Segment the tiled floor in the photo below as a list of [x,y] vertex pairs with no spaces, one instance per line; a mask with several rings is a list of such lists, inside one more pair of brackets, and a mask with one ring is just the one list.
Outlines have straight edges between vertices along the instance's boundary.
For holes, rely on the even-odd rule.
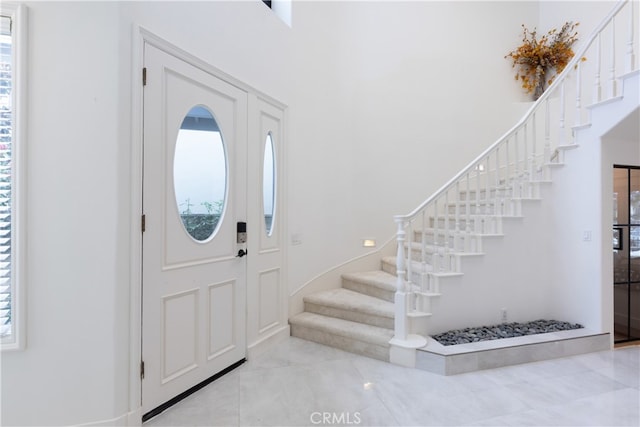
[[379,426],[431,426],[436,425],[487,426],[640,426],[640,345],[566,358],[444,377],[440,375],[401,367],[355,355],[295,338],[288,338],[281,344],[223,377],[144,424],[148,426],[312,426],[316,425]]

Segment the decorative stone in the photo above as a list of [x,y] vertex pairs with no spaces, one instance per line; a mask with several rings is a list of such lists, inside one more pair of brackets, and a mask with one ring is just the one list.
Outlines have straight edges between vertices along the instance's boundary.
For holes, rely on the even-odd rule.
[[498,339],[553,332],[577,329],[584,327],[579,324],[572,324],[567,322],[552,320],[537,320],[532,322],[522,323],[515,322],[496,325],[469,328],[457,330],[453,330],[431,336],[437,341],[445,346]]

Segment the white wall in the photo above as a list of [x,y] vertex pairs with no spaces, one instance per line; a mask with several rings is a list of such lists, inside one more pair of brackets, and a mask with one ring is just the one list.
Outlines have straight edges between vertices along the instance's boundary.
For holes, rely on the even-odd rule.
[[289,106],[288,153],[289,232],[302,234],[302,244],[289,248],[289,289],[293,291],[321,272],[362,253],[361,237],[390,238],[393,232],[392,215],[410,210],[514,123],[523,97],[503,56],[519,41],[520,23],[536,24],[538,4],[534,2],[293,2],[291,29],[256,0],[252,2],[111,2],[27,3],[30,13],[28,183],[28,339],[26,351],[2,354],[2,424],[66,425],[118,419],[135,408],[136,390],[129,393],[130,364],[129,334],[140,326],[129,322],[131,254],[131,153],[132,102],[133,24],[137,24]]
[[128,382],[118,365],[124,356],[118,337],[128,334],[128,325],[120,323],[118,311],[127,304],[117,299],[118,287],[126,284],[126,265],[118,264],[117,252],[122,245],[118,238],[122,219],[118,213],[119,202],[127,194],[120,194],[117,175],[128,173],[118,164],[118,145],[119,107],[117,69],[120,59],[118,40],[118,6],[114,3],[76,3],[69,5],[39,3],[28,5],[29,18],[27,170],[27,298],[26,351],[2,353],[2,424],[7,425],[33,424],[38,425],[69,424],[113,417],[122,409],[116,407],[116,396]]
[[293,30],[295,59],[293,77],[295,91],[290,111],[290,233],[302,235],[303,244],[290,249],[290,289],[294,291],[316,275],[338,264],[363,253],[361,238],[374,237],[381,243],[392,237],[395,230],[392,216],[410,211],[508,129],[523,111],[521,91],[513,80],[510,63],[503,57],[519,39],[520,21],[533,22],[537,15],[537,3],[519,2],[294,2]]
[[[639,89],[637,77],[632,84],[628,81],[624,99],[617,103],[596,108],[592,112],[593,125],[589,128],[579,131],[577,141],[579,147],[566,153],[566,165],[553,173],[554,189],[551,199],[549,214],[554,220],[554,242],[551,248],[549,264],[551,271],[553,294],[549,303],[555,316],[563,320],[578,322],[591,329],[606,332],[613,332],[613,264],[611,227],[613,223],[613,164],[640,165],[640,136],[638,126],[638,93]],[[584,239],[584,232],[591,232],[591,240]]]
[[570,21],[580,24],[576,29],[578,32],[578,40],[575,46],[576,50],[591,34],[593,30],[613,8],[618,2],[618,0],[595,1],[582,2],[553,0],[553,1],[540,1],[540,18],[538,28],[540,36],[553,28],[560,28],[565,22]]

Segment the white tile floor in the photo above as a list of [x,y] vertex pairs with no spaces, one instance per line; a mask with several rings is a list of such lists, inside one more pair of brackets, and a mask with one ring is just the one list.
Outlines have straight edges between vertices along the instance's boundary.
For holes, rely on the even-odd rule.
[[379,426],[422,426],[445,425],[468,426],[640,426],[640,346],[635,346],[571,357],[451,376],[444,376],[388,364],[295,338],[288,338],[279,345],[202,389],[143,425],[149,426],[312,426],[316,425]]

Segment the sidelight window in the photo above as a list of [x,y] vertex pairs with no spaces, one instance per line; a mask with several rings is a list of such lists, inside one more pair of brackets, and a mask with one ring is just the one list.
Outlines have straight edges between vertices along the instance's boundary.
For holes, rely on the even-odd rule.
[[24,117],[22,113],[21,90],[24,83],[23,79],[18,79],[19,73],[23,73],[24,48],[23,43],[25,30],[22,19],[24,13],[20,7],[5,3],[0,6],[0,336],[3,349],[22,348],[24,332],[21,327],[24,317],[24,295],[20,272],[21,229],[19,219],[24,209],[20,209],[21,197],[21,183],[20,175],[24,170],[22,166],[22,130],[24,126]]

